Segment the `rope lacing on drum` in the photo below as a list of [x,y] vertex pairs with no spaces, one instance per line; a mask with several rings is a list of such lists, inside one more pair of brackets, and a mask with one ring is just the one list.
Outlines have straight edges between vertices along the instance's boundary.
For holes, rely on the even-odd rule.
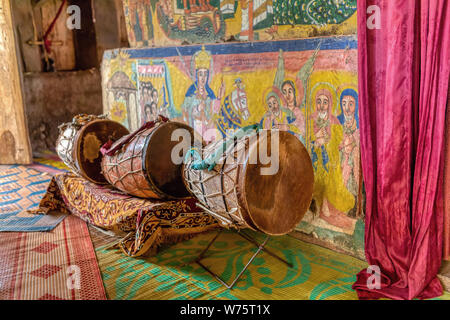
[[202,160],[200,154],[196,148],[191,148],[186,156],[185,163],[188,161],[188,157],[192,157],[194,161],[190,167],[194,170],[205,170],[212,171],[215,167],[218,162],[226,152],[230,148],[234,146],[234,141],[243,137],[250,134],[257,133],[263,127],[259,124],[255,124],[240,129],[234,133],[231,137],[224,141],[221,147],[220,147],[212,154],[206,159]]
[[[152,185],[150,189],[144,189],[140,187],[137,187],[136,174],[140,175],[146,179],[146,178],[141,169],[133,170],[133,165],[134,161],[129,161],[135,158],[140,157],[140,155],[135,153],[136,143],[134,146],[133,151],[131,156],[125,158],[123,154],[119,154],[115,158],[116,153],[127,145],[140,133],[145,130],[151,129],[163,123],[169,122],[169,119],[161,115],[159,115],[157,120],[145,123],[143,126],[136,131],[122,138],[115,142],[109,141],[103,145],[100,151],[104,156],[110,156],[109,161],[105,165],[108,177],[111,179],[110,183],[118,188],[118,184],[121,184],[123,189],[131,187],[131,185],[125,186],[123,180],[127,177],[131,175],[135,183],[134,190],[128,190],[129,193],[142,192],[152,192],[160,195],[160,191],[158,190]],[[121,176],[119,173],[119,168],[126,172]],[[127,163],[131,163],[131,170],[128,170]],[[115,171],[114,180],[110,172]]]
[[133,138],[141,132],[145,130],[150,129],[154,127],[158,124],[167,122],[170,120],[169,119],[161,115],[159,115],[157,120],[145,123],[143,126],[136,131],[125,137],[119,140],[118,140],[114,145],[112,141],[108,141],[107,143],[103,145],[101,149],[101,153],[104,155],[112,156],[125,145],[129,143]]
[[[206,194],[204,186],[207,182],[215,178],[215,176],[210,176],[202,177],[201,172],[203,171],[198,169],[191,172],[186,168],[192,168],[193,162],[200,163],[201,161],[201,157],[197,148],[192,147],[185,158],[185,174],[187,174],[188,178],[190,191],[201,201],[203,205],[197,205],[212,215],[217,219],[232,227],[237,228],[241,227],[245,225],[242,221],[242,218],[234,214],[240,210],[236,207],[229,208],[226,199],[227,196],[236,191],[235,189],[236,183],[234,178],[230,175],[237,167],[237,156],[233,153],[234,165],[230,166],[230,165],[225,166],[226,162],[226,157],[220,169],[216,167],[216,163],[227,153],[223,152],[215,161],[204,169],[210,171],[215,171],[221,175],[221,190],[217,192]],[[221,197],[226,211],[214,212],[208,203],[210,198]],[[243,137],[251,130],[258,130],[261,128],[257,125],[246,127],[238,137]],[[236,148],[236,144],[239,139],[235,139],[236,134],[234,137],[228,140],[228,143],[232,143],[232,145],[224,149],[225,142],[222,146],[222,150],[226,151],[232,147]],[[225,177],[234,182],[232,187],[225,191],[224,180]],[[198,171],[195,183],[191,181],[190,174]],[[226,215],[228,217],[224,217],[222,214]]]

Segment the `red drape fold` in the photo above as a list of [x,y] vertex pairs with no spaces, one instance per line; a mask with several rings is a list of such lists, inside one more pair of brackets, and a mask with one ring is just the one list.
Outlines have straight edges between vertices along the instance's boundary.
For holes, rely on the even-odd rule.
[[446,130],[446,154],[444,164],[445,168],[444,179],[444,196],[445,194],[444,203],[444,210],[445,214],[444,219],[444,259],[450,262],[450,85],[449,90],[447,103]]
[[[443,226],[443,180],[445,116],[449,71],[449,54],[450,14],[447,0],[425,0],[403,1],[379,0],[358,0],[359,80],[362,164],[367,196],[366,203],[366,228],[365,241],[366,257],[370,265],[379,267],[381,271],[381,284],[379,289],[367,286],[372,274],[364,270],[358,274],[357,281],[354,285],[361,299],[374,299],[384,297],[396,299],[431,298],[442,294],[442,287],[436,276],[442,260]],[[379,29],[368,28],[367,19],[374,14],[381,20]]]

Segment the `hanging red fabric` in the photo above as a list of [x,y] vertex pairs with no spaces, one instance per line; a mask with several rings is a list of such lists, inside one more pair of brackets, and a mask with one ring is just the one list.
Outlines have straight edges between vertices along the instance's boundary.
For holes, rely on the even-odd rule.
[[[441,295],[443,290],[437,276],[442,260],[443,228],[443,178],[445,114],[450,70],[450,38],[450,9],[448,0],[420,0],[402,1],[380,0],[358,0],[359,90],[360,97],[361,145],[362,164],[366,190],[366,219],[365,250],[368,263],[381,271],[381,284],[373,283],[373,272],[365,269],[359,273],[354,287],[361,299],[375,299],[383,297],[395,299],[433,298]],[[378,19],[380,23],[372,23]]]
[[65,5],[67,1],[68,0],[63,0],[60,6],[56,15],[50,25],[47,29],[44,35],[43,39],[45,50],[48,52],[46,53],[51,53],[51,40],[48,39],[48,38],[50,34],[53,30],[57,21],[60,16]]
[[450,262],[450,86],[449,89],[449,95],[447,105],[447,113],[446,120],[447,118],[446,128],[446,154],[444,164],[445,168],[444,181],[444,193],[445,197],[444,201],[445,205],[444,228],[444,259]]

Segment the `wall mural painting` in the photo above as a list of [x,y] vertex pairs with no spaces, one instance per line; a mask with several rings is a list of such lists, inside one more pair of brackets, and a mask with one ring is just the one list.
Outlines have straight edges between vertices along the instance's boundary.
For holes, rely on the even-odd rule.
[[102,78],[105,103],[109,106],[108,111],[109,115],[112,120],[120,122],[131,130],[137,130],[143,123],[156,119],[157,115],[163,115],[172,119],[180,115],[174,109],[172,89],[172,83],[166,62],[160,59],[152,60],[135,60],[129,59],[129,54],[121,51],[114,60],[109,61],[108,66],[111,76]]
[[260,122],[266,129],[275,128],[291,132],[305,145],[311,156],[316,176],[314,199],[309,212],[297,229],[306,233],[358,254],[363,254],[364,226],[361,213],[362,189],[360,160],[357,77],[357,44],[354,36],[282,41],[256,42],[250,45],[243,43],[157,48],[106,51],[102,68],[104,83],[104,106],[112,118],[133,129],[161,114],[189,124],[208,141],[220,139],[238,128]]
[[158,0],[123,0],[129,40],[131,47],[138,47],[211,43],[220,42],[232,39],[240,41],[269,40],[301,38],[335,35],[347,35],[356,34],[356,0]]

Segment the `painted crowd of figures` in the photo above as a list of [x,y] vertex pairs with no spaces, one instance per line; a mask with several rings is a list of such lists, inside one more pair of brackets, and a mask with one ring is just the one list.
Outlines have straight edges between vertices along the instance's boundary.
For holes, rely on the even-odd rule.
[[[298,229],[317,238],[347,247],[353,244],[353,239],[361,236],[361,222],[364,197],[361,176],[357,81],[356,0],[123,0],[125,19],[130,46],[137,49],[106,52],[102,72],[107,80],[104,86],[104,101],[111,118],[135,129],[162,114],[173,120],[185,122],[201,134],[206,143],[223,138],[240,128],[258,123],[265,129],[274,128],[290,132],[302,142],[310,154],[315,172],[313,204]],[[199,44],[208,47],[189,46],[185,44]]]
[[[337,173],[330,168],[330,148],[337,147],[331,143],[334,126],[342,127],[343,135],[338,147],[341,168],[339,175],[342,175],[345,187],[354,198],[354,207],[347,213],[351,217],[357,217],[357,201],[360,190],[360,180],[358,98],[357,92],[351,88],[343,89],[338,98],[340,108],[336,112],[332,110],[336,103],[333,99],[338,93],[329,88],[322,88],[316,91],[308,107],[306,94],[309,81],[318,52],[318,48],[299,71],[295,80],[286,79],[283,52],[279,53],[278,66],[273,85],[264,91],[265,114],[261,118],[260,123],[264,129],[277,129],[288,131],[297,136],[308,149],[310,153],[315,171],[320,173],[318,179],[343,180],[328,177]],[[225,136],[246,124],[250,114],[245,87],[240,78],[235,79],[233,89],[229,95],[225,94],[226,90],[223,80],[217,94],[209,85],[211,76],[212,64],[211,54],[203,48],[192,57],[193,84],[188,88],[181,108],[182,114],[181,120],[189,124],[203,136],[204,140],[208,142]],[[330,184],[324,181],[324,185]]]
[[[163,86],[159,92],[150,81],[146,82],[140,82],[140,105],[144,115],[144,121],[147,122],[152,121],[156,119],[158,115],[162,115],[169,118],[168,110],[167,106],[168,104],[165,98],[165,89]],[[164,102],[163,100],[160,104],[159,100],[162,94]]]

